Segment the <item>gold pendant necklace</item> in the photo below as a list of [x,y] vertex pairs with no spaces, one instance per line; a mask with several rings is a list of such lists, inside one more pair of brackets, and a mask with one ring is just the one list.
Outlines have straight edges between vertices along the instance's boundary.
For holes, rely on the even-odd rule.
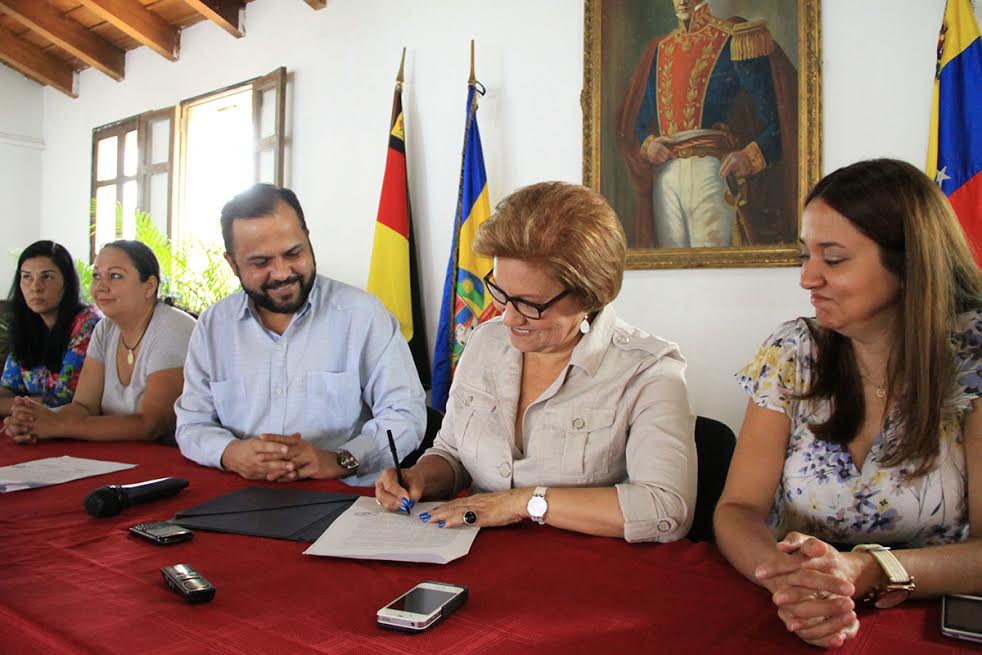
[[[126,344],[125,339],[120,331],[120,340],[127,352],[126,360],[128,365],[132,367],[135,360],[134,349],[138,347],[143,337],[142,333],[140,337],[136,343],[132,348]],[[145,329],[144,332],[145,335]]]
[[[121,343],[127,351],[127,355],[126,359],[127,363],[131,368],[134,364],[135,360],[134,350],[138,348],[149,326],[149,320],[148,322],[136,343],[131,348],[126,342],[121,329],[119,338]],[[155,310],[155,305],[154,308],[151,312],[151,321]]]
[[860,371],[860,376],[866,384],[870,385],[874,390],[875,395],[878,399],[882,399],[886,398],[887,392],[885,386],[878,385],[868,378],[865,374]]

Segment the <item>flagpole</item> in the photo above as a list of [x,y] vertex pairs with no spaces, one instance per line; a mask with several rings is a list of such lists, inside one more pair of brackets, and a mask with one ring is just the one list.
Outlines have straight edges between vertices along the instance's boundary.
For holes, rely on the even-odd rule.
[[477,82],[475,74],[475,43],[473,38],[470,43],[471,54],[470,67],[470,74],[468,82],[469,85],[473,85]]
[[404,65],[405,61],[406,47],[403,47],[402,52],[402,56],[400,65],[396,80],[397,88],[401,88],[403,84],[404,80]]

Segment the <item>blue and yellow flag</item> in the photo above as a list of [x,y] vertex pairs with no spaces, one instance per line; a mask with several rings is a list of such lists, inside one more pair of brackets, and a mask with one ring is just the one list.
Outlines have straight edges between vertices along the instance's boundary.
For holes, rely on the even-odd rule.
[[969,0],[947,0],[944,18],[938,42],[937,71],[934,89],[926,173],[933,178],[948,198],[973,248],[977,262],[982,266],[982,43],[979,26]]
[[462,169],[450,256],[448,263],[435,347],[431,400],[431,406],[445,413],[451,382],[457,363],[470,335],[479,323],[495,315],[493,304],[484,287],[483,278],[493,265],[492,259],[474,254],[472,247],[478,229],[490,216],[487,180],[477,119],[477,82],[471,82],[468,93]]

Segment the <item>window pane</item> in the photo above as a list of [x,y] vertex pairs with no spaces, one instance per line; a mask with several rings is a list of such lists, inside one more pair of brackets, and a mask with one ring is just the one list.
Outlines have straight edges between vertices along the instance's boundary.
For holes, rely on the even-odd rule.
[[137,172],[138,153],[137,142],[137,133],[135,129],[126,133],[124,147],[124,176],[134,176]]
[[96,195],[96,224],[95,239],[96,253],[104,244],[116,239],[115,213],[117,186],[113,184],[97,188]]
[[260,121],[260,138],[263,138],[274,135],[276,130],[275,120],[276,98],[277,91],[274,89],[268,89],[261,92]]
[[144,210],[148,211],[153,218],[156,225],[163,235],[167,233],[168,182],[168,173],[161,173],[151,176],[149,187],[149,206]]
[[117,148],[118,138],[114,136],[99,141],[97,147],[97,181],[109,180],[117,177]]
[[150,130],[150,137],[151,163],[158,163],[167,162],[170,158],[170,120],[161,120],[151,123]]
[[264,150],[259,153],[259,159],[258,182],[275,183],[275,173],[274,154],[273,150]]
[[187,151],[182,190],[183,201],[176,231],[180,240],[187,242],[199,241],[218,246],[222,244],[219,218],[222,206],[232,196],[248,187],[254,182],[253,160],[252,90],[248,87],[243,90],[192,105],[187,110],[186,137]]
[[127,182],[123,185],[123,204],[122,227],[122,238],[127,239],[134,239],[136,234],[135,223],[135,213],[137,206],[137,183],[135,180]]

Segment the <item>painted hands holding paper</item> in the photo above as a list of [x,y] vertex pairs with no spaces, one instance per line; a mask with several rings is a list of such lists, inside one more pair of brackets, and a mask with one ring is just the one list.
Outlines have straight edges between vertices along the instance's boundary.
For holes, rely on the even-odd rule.
[[224,450],[221,460],[222,467],[235,472],[246,479],[285,482],[308,478],[319,479],[336,479],[351,473],[338,464],[336,453],[318,449],[309,442],[302,439],[299,433],[289,435],[262,434],[255,438],[232,441]]
[[[419,514],[420,521],[434,524],[439,527],[456,527],[465,524],[465,514],[472,511],[477,519],[471,524],[483,527],[495,527],[519,522],[527,517],[527,504],[533,489],[511,489],[505,491],[477,494],[449,501],[427,513]],[[407,513],[422,497],[440,497],[440,494],[431,492],[425,485],[428,476],[420,469],[422,465],[429,464],[436,460],[436,466],[444,463],[438,458],[429,457],[421,459],[418,465],[401,471],[405,486],[400,486],[396,468],[385,469],[376,482],[376,499],[385,509]]]

